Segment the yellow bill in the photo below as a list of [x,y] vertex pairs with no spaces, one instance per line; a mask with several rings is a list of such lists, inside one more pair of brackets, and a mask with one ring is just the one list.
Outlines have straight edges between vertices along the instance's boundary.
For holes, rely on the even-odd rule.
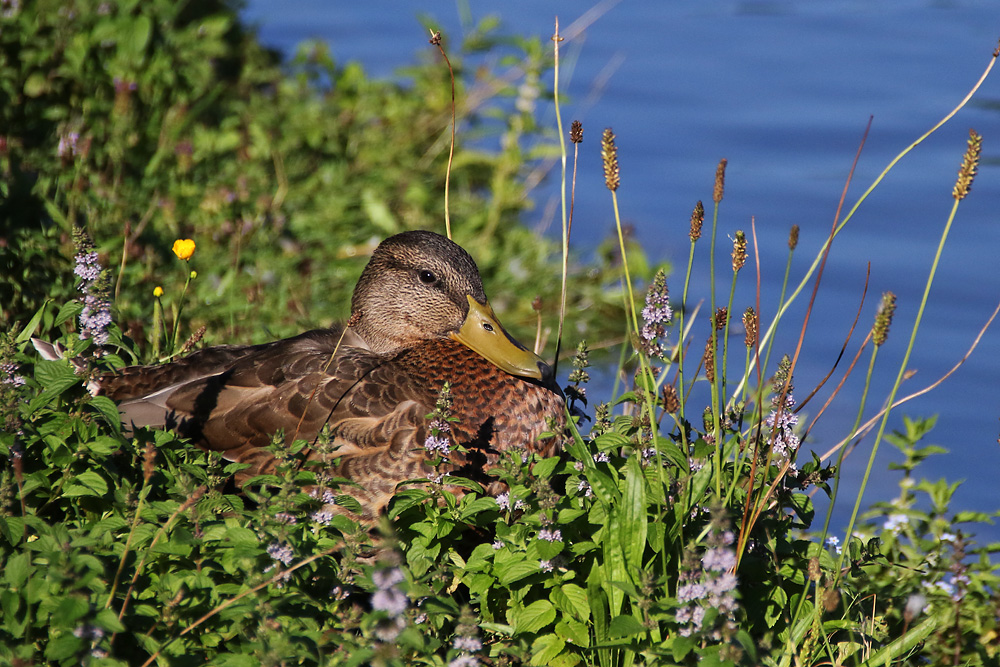
[[551,374],[551,369],[542,359],[519,343],[505,331],[489,304],[480,304],[471,296],[467,296],[469,303],[469,312],[459,332],[450,334],[452,338],[465,345],[507,373],[542,380]]

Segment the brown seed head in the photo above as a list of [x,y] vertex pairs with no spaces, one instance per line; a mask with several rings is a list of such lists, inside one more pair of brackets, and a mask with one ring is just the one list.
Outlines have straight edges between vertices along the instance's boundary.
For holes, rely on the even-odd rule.
[[742,230],[738,230],[735,235],[731,257],[732,257],[732,266],[735,274],[744,266],[747,256],[747,242],[745,234]]
[[581,143],[583,138],[583,128],[581,122],[577,120],[571,122],[570,137],[572,143],[577,144]]
[[709,337],[706,343],[703,360],[704,362],[706,373],[706,377],[708,381],[714,383],[715,381],[715,369],[714,348],[713,344],[714,334]]
[[536,295],[533,300],[531,306],[532,304],[532,309],[536,312],[540,312],[542,304],[542,299],[540,295]]
[[152,476],[155,469],[156,448],[152,441],[147,443],[144,451],[143,464],[143,474],[144,482],[148,482]]
[[953,192],[953,197],[957,200],[963,200],[968,194],[977,171],[981,152],[982,136],[977,134],[974,129],[970,129],[967,149],[964,155],[962,164],[958,173],[958,177]]
[[713,319],[713,324],[715,329],[720,330],[724,329],[728,321],[728,309],[725,307],[719,307],[717,310]]
[[696,204],[690,220],[690,229],[689,236],[692,242],[696,241],[700,238],[705,215],[705,211],[702,201],[699,200]]
[[680,401],[676,387],[672,384],[665,384],[663,388],[663,394],[665,410],[670,414],[674,414],[678,412],[680,408]]
[[745,330],[745,343],[747,348],[752,348],[756,345],[758,334],[758,317],[752,307],[748,307],[743,314],[743,322]]
[[441,42],[441,33],[438,31],[432,33],[431,40],[430,38],[429,43],[436,46],[440,46]]
[[799,233],[800,229],[797,224],[791,227],[788,240],[788,245],[793,252],[796,248],[799,240]]
[[896,296],[892,291],[888,291],[883,294],[881,303],[877,312],[875,321],[872,331],[872,339],[874,344],[878,347],[886,342],[896,306]]
[[717,204],[721,202],[723,198],[724,190],[725,171],[727,164],[727,159],[723,158],[718,164],[715,179],[713,194],[713,201]]
[[617,191],[620,184],[620,177],[615,136],[610,128],[606,128],[603,133],[601,147],[601,152],[604,170],[606,185],[609,190],[613,192]]
[[206,332],[206,326],[202,325],[189,338],[182,347],[180,354],[184,355],[192,351],[203,338]]
[[809,579],[813,581],[819,581],[821,574],[820,563],[818,557],[814,557],[809,560],[808,567],[808,571]]

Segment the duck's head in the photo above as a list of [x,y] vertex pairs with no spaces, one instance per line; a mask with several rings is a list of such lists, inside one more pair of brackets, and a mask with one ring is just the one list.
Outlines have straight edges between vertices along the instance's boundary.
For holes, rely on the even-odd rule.
[[498,321],[486,297],[476,264],[465,250],[443,236],[427,231],[409,231],[389,237],[377,247],[356,286],[352,300],[352,326],[374,352],[387,354],[410,348],[428,340],[449,338],[462,343],[507,373],[543,380],[551,378],[551,369],[544,361],[509,335]]

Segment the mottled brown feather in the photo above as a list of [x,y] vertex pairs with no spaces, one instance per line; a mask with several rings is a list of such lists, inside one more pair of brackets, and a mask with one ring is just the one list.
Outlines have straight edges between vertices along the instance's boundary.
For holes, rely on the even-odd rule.
[[[442,469],[481,479],[506,449],[521,448],[549,457],[557,451],[557,439],[538,440],[552,419],[560,428],[564,423],[563,399],[555,385],[508,374],[477,353],[443,334],[461,323],[464,294],[485,301],[475,264],[459,247],[428,233],[409,233],[386,242],[391,251],[374,257],[355,290],[355,310],[378,313],[360,332],[354,328],[311,331],[289,339],[256,346],[208,348],[165,366],[131,367],[100,378],[101,392],[118,402],[126,426],[171,427],[200,446],[251,466],[237,475],[238,484],[257,474],[274,472],[275,460],[266,448],[278,432],[284,433],[286,444],[301,438],[313,444],[324,425],[329,425],[337,448],[328,472],[357,484],[349,491],[360,501],[368,518],[382,510],[401,483],[435,473],[427,464],[428,419],[445,381],[451,384],[453,442],[469,449],[468,455],[453,453]],[[448,289],[430,293],[425,304],[419,286],[405,285],[410,266],[432,266]],[[404,324],[391,331],[393,307]],[[430,240],[431,252],[419,245]],[[319,458],[316,450],[308,451],[309,458]],[[428,323],[416,322],[422,312]]]

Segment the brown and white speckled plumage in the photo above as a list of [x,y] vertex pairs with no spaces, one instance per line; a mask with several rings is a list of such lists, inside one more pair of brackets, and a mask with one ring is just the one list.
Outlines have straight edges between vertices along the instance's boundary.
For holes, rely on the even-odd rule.
[[[324,425],[329,425],[337,447],[333,473],[358,485],[347,490],[360,501],[369,518],[384,508],[400,483],[432,473],[424,443],[429,433],[428,417],[446,380],[451,386],[453,424],[451,438],[471,450],[465,455],[453,454],[446,468],[476,478],[498,461],[500,451],[518,447],[550,457],[557,448],[555,437],[539,442],[538,436],[549,429],[547,419],[564,424],[563,399],[542,362],[526,351],[515,351],[531,378],[511,374],[455,338],[458,331],[466,331],[479,303],[491,314],[474,261],[459,246],[431,232],[409,232],[389,238],[379,246],[361,277],[352,300],[352,325],[341,340],[342,328],[318,330],[259,346],[207,348],[168,365],[130,368],[100,378],[100,391],[118,403],[126,426],[163,426],[177,430],[200,446],[222,453],[226,459],[251,464],[236,481],[274,470],[274,460],[266,449],[276,432],[283,432],[287,443],[300,438],[312,443]],[[481,325],[503,345],[517,346],[491,317]]]

